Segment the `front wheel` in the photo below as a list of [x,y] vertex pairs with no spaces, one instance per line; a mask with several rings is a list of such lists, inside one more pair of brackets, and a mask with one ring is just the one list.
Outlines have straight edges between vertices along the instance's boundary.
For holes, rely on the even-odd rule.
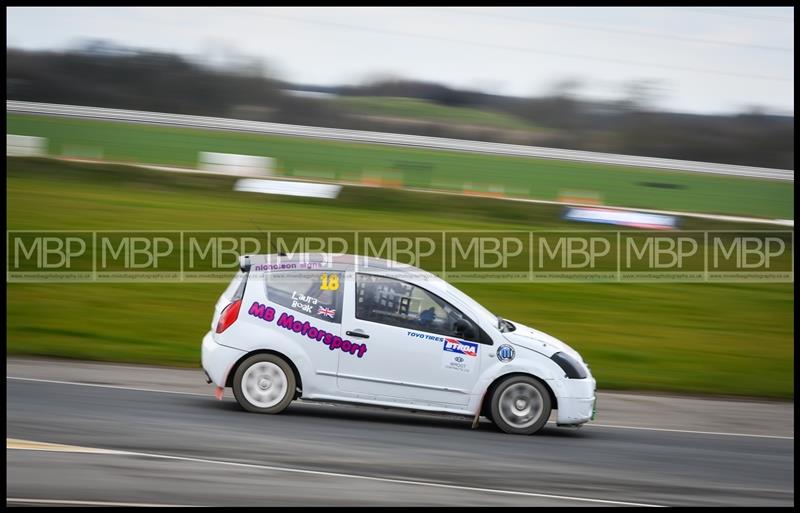
[[541,382],[529,376],[515,376],[504,381],[495,389],[491,399],[491,420],[505,433],[530,435],[538,432],[548,421],[552,408],[549,392]]
[[274,414],[282,412],[294,399],[296,384],[294,373],[286,361],[279,357],[271,354],[257,354],[245,360],[236,370],[233,382],[233,393],[240,406],[250,412]]

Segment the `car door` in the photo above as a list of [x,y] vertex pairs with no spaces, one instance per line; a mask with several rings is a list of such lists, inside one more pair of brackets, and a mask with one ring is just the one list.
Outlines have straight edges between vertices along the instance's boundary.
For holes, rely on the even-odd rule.
[[397,279],[370,273],[355,273],[355,280],[349,279],[346,294],[346,309],[343,324],[344,336],[350,340],[364,342],[368,348],[362,359],[343,354],[339,358],[338,386],[343,392],[360,397],[401,403],[464,406],[469,402],[469,396],[480,372],[480,353],[488,348],[478,342],[480,330],[476,324],[443,299],[419,286]]

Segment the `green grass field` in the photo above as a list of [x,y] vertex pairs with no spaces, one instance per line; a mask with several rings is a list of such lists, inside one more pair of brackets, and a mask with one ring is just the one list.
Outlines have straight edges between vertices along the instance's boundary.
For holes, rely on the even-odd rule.
[[500,112],[472,108],[443,106],[433,102],[414,98],[394,97],[344,96],[327,101],[350,112],[364,115],[388,117],[431,122],[447,123],[458,125],[472,125],[504,129],[535,131],[543,130],[539,126],[517,117]]
[[7,115],[7,133],[46,137],[50,154],[131,162],[163,164],[196,167],[199,150],[270,156],[277,160],[280,172],[290,176],[359,181],[362,176],[396,178],[407,186],[461,191],[465,183],[472,189],[485,191],[500,185],[507,195],[557,201],[562,193],[597,194],[606,204],[632,207],[793,219],[793,183],[582,163],[541,159],[497,156],[284,137],[72,119],[17,115]]
[[[496,313],[546,331],[575,347],[588,360],[602,389],[627,389],[787,398],[793,397],[793,284],[543,283],[457,284],[464,291]],[[443,196],[379,189],[345,188],[337,201],[259,195],[232,191],[232,177],[162,173],[122,167],[64,163],[33,159],[7,159],[8,230],[80,229],[91,230],[254,230],[253,219],[264,229],[330,230],[369,229],[487,230],[586,229],[585,225],[567,224],[559,219],[559,207],[473,198],[466,209],[462,197]],[[155,284],[135,283],[7,284],[7,353],[112,361],[150,363],[198,367],[200,338],[209,329],[213,305],[225,284]],[[736,225],[688,220],[687,229],[739,229]]]

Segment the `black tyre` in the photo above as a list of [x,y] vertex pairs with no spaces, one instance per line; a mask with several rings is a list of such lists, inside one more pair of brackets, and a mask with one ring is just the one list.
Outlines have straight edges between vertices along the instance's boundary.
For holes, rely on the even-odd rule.
[[484,400],[482,408],[481,415],[490,421],[494,422],[493,421],[491,410],[491,400],[492,396],[488,394]]
[[490,407],[491,419],[503,432],[514,434],[530,435],[539,431],[548,421],[552,408],[549,392],[541,382],[529,376],[514,376],[504,381],[497,386],[492,394]]
[[276,414],[284,410],[291,402],[295,396],[296,382],[295,376],[290,366],[283,358],[270,354],[258,354],[246,359],[236,370],[233,381],[233,393],[240,406],[249,412]]

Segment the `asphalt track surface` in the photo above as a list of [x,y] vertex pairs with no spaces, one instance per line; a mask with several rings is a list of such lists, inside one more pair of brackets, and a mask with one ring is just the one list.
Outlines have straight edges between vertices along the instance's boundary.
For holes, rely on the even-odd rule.
[[[222,402],[214,399],[199,370],[91,364],[63,361],[7,359],[7,505],[63,505],[346,506],[611,506],[615,505],[794,506],[793,403],[715,400],[600,393],[598,421],[581,429],[546,427],[538,437],[504,435],[485,420],[473,431],[470,419],[357,407],[295,402],[280,416],[249,414],[239,408],[228,389]],[[42,446],[37,443],[64,444],[60,446]]]

